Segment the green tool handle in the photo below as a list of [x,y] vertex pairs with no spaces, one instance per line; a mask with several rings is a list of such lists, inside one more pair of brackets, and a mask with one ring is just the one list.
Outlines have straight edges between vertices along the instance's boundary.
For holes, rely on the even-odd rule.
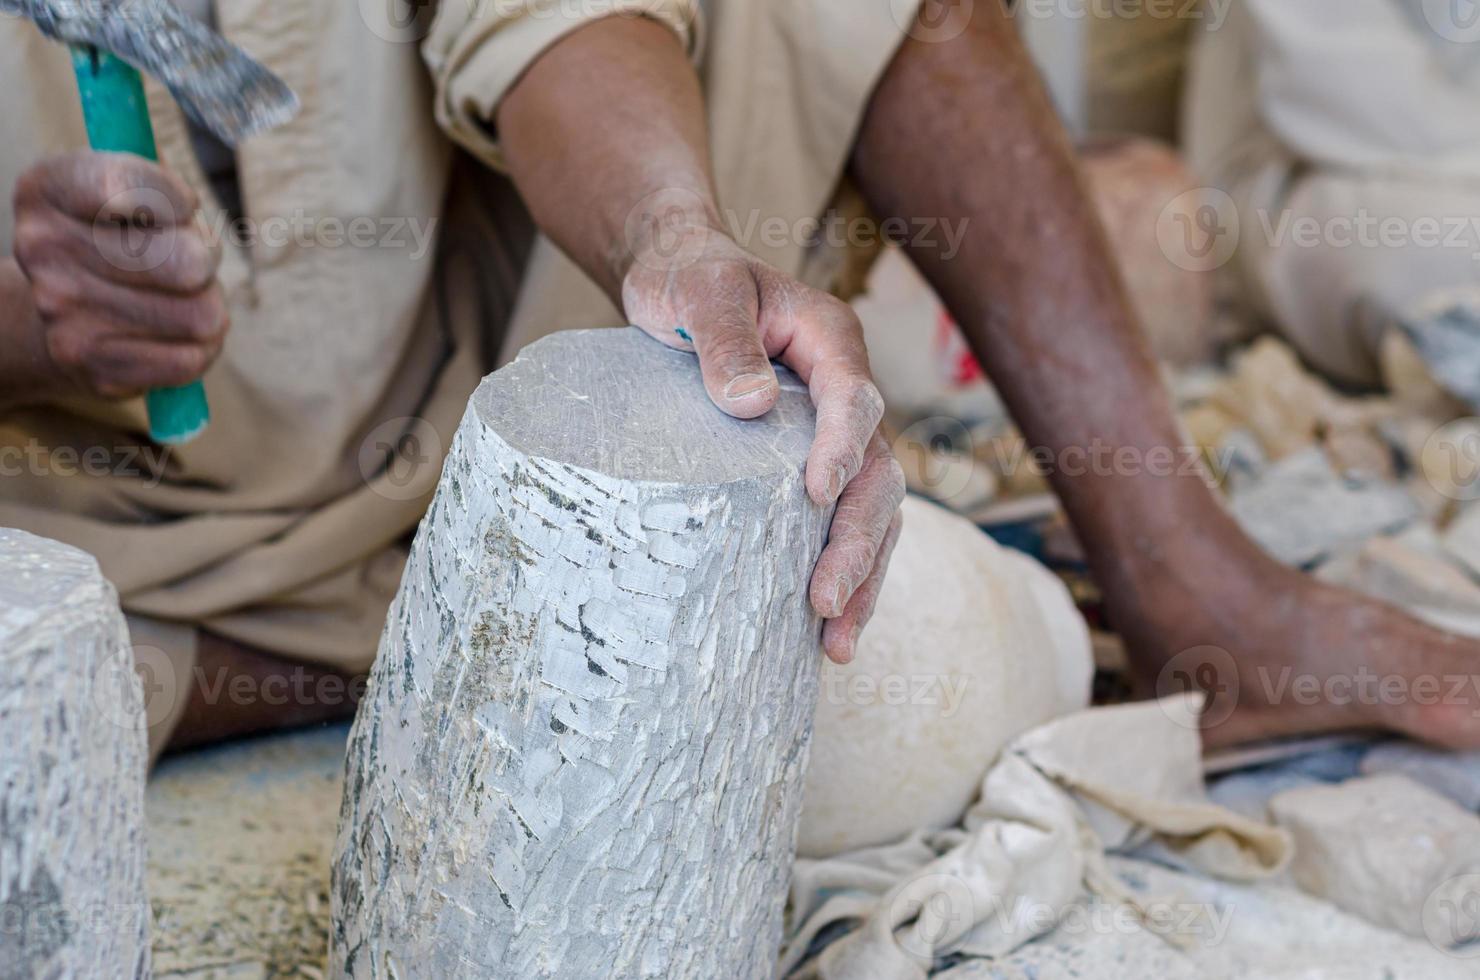
[[[91,46],[75,45],[71,49],[90,146],[99,151],[132,153],[150,160],[158,160],[157,150],[140,74],[136,69],[108,53]],[[198,380],[186,386],[150,391],[146,396],[151,438],[162,444],[182,444],[194,438],[209,424],[209,410],[203,385]]]

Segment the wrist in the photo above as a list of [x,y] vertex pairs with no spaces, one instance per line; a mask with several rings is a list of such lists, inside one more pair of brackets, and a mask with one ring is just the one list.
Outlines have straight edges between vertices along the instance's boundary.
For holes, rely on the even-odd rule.
[[730,242],[714,201],[709,196],[686,188],[667,188],[645,196],[628,212],[621,233],[616,239],[609,265],[615,283],[625,283],[635,268],[645,271],[665,272],[688,265],[710,252],[717,244]]
[[29,281],[14,258],[0,258],[0,410],[39,402],[56,382],[56,371],[46,348],[42,321],[33,299]]

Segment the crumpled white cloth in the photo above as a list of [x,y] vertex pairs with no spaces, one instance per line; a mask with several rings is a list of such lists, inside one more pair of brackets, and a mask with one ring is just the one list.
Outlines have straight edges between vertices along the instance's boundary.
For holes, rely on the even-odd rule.
[[[1153,843],[1185,866],[1231,880],[1254,880],[1280,873],[1292,856],[1288,833],[1214,805],[1205,797],[1197,721],[1202,696],[1184,695],[1155,702],[1090,709],[1035,728],[1011,742],[983,780],[981,795],[958,828],[919,832],[895,845],[857,851],[825,860],[798,860],[793,876],[790,927],[779,974],[818,980],[921,980],[943,955],[1002,956],[1052,929],[1086,893],[1136,904],[1105,864],[1105,852]],[[816,937],[831,925],[853,922],[858,926],[801,966]]]

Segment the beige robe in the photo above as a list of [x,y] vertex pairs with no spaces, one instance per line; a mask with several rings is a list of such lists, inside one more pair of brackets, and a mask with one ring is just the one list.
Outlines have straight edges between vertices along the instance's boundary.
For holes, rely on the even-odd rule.
[[[233,324],[223,355],[204,378],[214,418],[203,437],[164,456],[147,441],[143,403],[76,400],[0,416],[0,522],[72,544],[94,554],[118,590],[139,644],[165,650],[177,676],[192,662],[196,630],[204,629],[282,656],[354,671],[368,668],[404,562],[405,544],[431,498],[445,448],[479,379],[494,365],[500,338],[512,333],[514,345],[556,329],[621,323],[618,313],[593,285],[546,241],[537,242],[508,182],[495,174],[500,154],[490,120],[503,94],[547,47],[580,25],[615,12],[642,13],[670,26],[698,61],[706,93],[720,202],[743,230],[776,216],[791,224],[823,214],[836,197],[863,108],[913,16],[915,1],[859,4],[852,0],[708,0],[630,0],[577,4],[549,0],[408,7],[396,0],[236,0],[218,5],[220,30],[283,76],[303,100],[297,119],[240,147],[236,160],[251,233],[245,246],[228,242],[221,273]],[[40,157],[86,146],[68,55],[24,21],[0,19],[0,120],[0,183],[7,187]],[[157,84],[148,92],[162,159],[201,191],[206,222],[225,222],[193,155],[183,117]],[[842,249],[757,235],[742,242],[766,260],[818,287],[832,287],[846,262]],[[11,249],[12,215],[0,210],[0,255]],[[187,685],[176,676],[179,705]]]

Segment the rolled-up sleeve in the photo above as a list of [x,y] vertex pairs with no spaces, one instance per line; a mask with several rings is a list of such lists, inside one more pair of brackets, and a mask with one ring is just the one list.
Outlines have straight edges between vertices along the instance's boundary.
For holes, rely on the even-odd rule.
[[493,121],[502,98],[541,54],[571,32],[598,19],[614,15],[647,16],[671,28],[692,57],[697,57],[700,41],[699,0],[584,0],[580,4],[564,0],[442,0],[422,50],[435,84],[435,110],[438,123],[450,137],[490,165],[502,169],[503,161]]

